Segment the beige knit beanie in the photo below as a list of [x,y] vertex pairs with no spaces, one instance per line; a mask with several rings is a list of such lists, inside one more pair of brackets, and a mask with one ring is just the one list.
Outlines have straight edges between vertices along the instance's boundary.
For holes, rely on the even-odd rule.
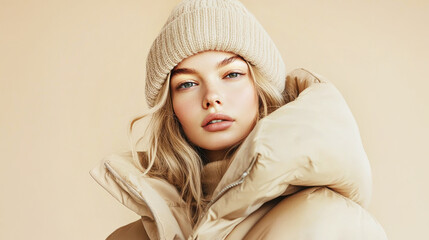
[[202,51],[213,50],[232,52],[241,56],[252,65],[256,67],[264,78],[269,81],[281,92],[284,88],[286,73],[284,62],[278,50],[264,29],[251,13],[237,0],[184,0],[173,10],[164,26],[152,45],[148,55],[146,67],[147,72],[145,93],[149,107],[153,107],[160,91],[170,71],[184,59]]

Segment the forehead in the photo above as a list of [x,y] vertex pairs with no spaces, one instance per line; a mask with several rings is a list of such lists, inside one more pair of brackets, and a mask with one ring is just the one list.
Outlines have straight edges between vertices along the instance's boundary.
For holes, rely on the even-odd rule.
[[219,64],[222,60],[228,59],[235,56],[239,56],[234,60],[239,60],[243,62],[245,61],[241,58],[241,57],[234,53],[229,52],[217,51],[206,51],[204,52],[198,53],[187,58],[183,60],[175,67],[175,69],[180,68],[197,68],[200,66],[207,65],[211,66]]

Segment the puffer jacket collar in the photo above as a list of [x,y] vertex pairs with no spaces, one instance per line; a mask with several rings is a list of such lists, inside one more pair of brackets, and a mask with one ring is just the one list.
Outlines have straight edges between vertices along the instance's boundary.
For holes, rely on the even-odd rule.
[[[190,225],[181,215],[184,205],[176,189],[164,181],[143,176],[133,164],[131,154],[106,157],[101,164],[90,172],[94,179],[123,204],[141,216],[153,221],[146,221],[145,227],[151,239],[209,239],[215,235],[220,239],[224,239],[235,226],[266,202],[283,195],[292,194],[303,187],[314,186],[327,186],[365,207],[369,202],[371,191],[371,178],[368,160],[362,146],[356,122],[341,95],[332,84],[303,69],[296,69],[287,76],[286,89],[290,102],[260,121],[241,146],[227,171],[213,194],[213,199],[206,212],[192,230]],[[172,205],[177,207],[172,212]]]
[[[364,207],[368,205],[371,195],[371,181],[370,166],[362,145],[357,125],[346,103],[340,93],[332,84],[313,74],[303,69],[297,69],[287,76],[287,92],[291,94],[292,101],[288,103],[260,121],[243,143],[227,171],[213,194],[215,201],[210,207],[207,213],[195,227],[193,238],[207,239],[214,234],[225,236],[239,223],[266,202],[283,195],[291,194],[300,189],[299,187],[326,186],[359,204]],[[235,186],[230,188],[231,182]]]
[[131,153],[125,153],[121,154],[117,154],[105,157],[99,165],[90,171],[91,176],[116,199],[131,210],[141,216],[148,234],[151,239],[185,239],[184,235],[189,235],[191,231],[190,224],[183,220],[180,226],[178,220],[184,219],[184,211],[181,218],[176,219],[171,210],[172,207],[178,208],[181,214],[180,208],[184,210],[184,203],[176,189],[171,185],[165,181],[148,177],[144,175],[135,167]]

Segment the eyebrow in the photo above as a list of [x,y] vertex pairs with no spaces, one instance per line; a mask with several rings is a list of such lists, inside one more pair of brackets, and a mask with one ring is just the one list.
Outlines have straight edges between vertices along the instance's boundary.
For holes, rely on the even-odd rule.
[[175,75],[182,74],[195,74],[198,72],[194,69],[190,68],[179,68],[177,69],[175,68],[172,70],[171,77]]
[[235,55],[229,58],[226,58],[217,64],[217,68],[220,68],[229,64],[233,62],[238,59],[242,59],[244,62],[244,59],[238,55]]
[[[171,73],[171,77],[175,75],[182,74],[196,74],[197,72],[195,69],[191,68],[174,68]],[[225,66],[233,62],[238,59],[242,59],[244,62],[244,60],[241,56],[237,55],[234,55],[221,61],[217,64],[217,68],[220,68]]]

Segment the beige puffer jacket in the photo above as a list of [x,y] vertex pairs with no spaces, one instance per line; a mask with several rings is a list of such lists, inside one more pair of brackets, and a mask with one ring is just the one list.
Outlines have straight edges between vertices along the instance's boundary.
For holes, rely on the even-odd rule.
[[371,181],[370,166],[362,145],[357,125],[344,99],[332,84],[303,69],[297,69],[288,75],[286,89],[290,101],[285,105],[260,121],[242,145],[213,194],[213,199],[207,211],[193,229],[187,221],[184,212],[184,204],[177,190],[165,181],[144,176],[133,166],[131,154],[115,155],[105,158],[101,164],[90,172],[94,179],[123,204],[139,215],[142,219],[116,230],[107,239],[233,239],[285,239],[302,240],[314,239],[327,240],[362,239],[387,239],[382,227],[364,208],[368,206],[371,196]]

